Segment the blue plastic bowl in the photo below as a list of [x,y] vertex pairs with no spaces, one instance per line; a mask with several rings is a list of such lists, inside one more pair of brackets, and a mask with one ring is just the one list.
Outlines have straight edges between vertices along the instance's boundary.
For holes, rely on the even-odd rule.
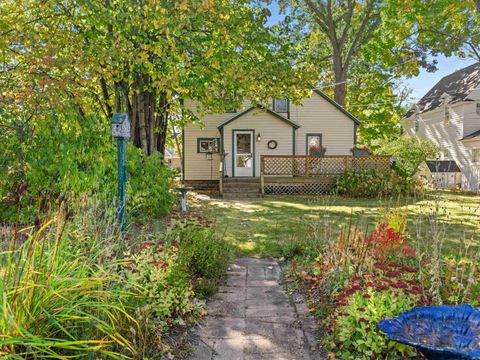
[[424,354],[428,359],[443,360],[463,359],[468,360],[476,359],[480,360],[480,310],[468,304],[464,304],[456,306],[433,306],[417,308],[401,313],[398,317],[381,320],[378,324],[381,330],[385,332],[389,339],[412,346]]

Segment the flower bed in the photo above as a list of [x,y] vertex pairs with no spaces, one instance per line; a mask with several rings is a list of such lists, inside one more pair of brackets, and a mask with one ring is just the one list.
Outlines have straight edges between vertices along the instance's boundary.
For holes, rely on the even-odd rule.
[[25,219],[26,225],[0,229],[0,270],[3,275],[0,279],[2,317],[0,321],[1,342],[0,355],[1,359],[34,358],[138,358],[170,358],[173,345],[168,340],[173,329],[199,317],[202,311],[198,298],[210,295],[226,269],[230,258],[230,247],[215,235],[208,220],[200,216],[173,214],[166,219],[168,225],[166,229],[159,226],[143,225],[130,229],[126,236],[121,235],[111,215],[111,207],[91,197],[72,202],[66,195],[39,189],[33,219]]
[[406,215],[398,211],[389,210],[380,215],[376,227],[372,232],[365,233],[352,226],[343,230],[338,238],[321,246],[318,255],[313,257],[308,248],[304,248],[302,253],[297,253],[290,264],[289,281],[300,281],[304,288],[312,306],[323,319],[326,335],[323,340],[327,348],[343,359],[377,359],[387,357],[391,359],[416,356],[415,350],[409,346],[391,341],[379,330],[378,323],[381,319],[395,317],[404,311],[419,306],[448,302],[465,301],[478,306],[480,291],[478,286],[479,264],[474,260],[463,267],[454,267],[458,273],[455,279],[445,259],[435,259],[432,251],[419,253],[415,248],[415,242],[406,230]]

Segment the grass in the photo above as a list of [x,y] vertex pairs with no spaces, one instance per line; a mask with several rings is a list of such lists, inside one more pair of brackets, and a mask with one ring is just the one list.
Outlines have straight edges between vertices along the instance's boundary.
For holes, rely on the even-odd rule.
[[333,236],[351,222],[366,231],[373,228],[377,217],[385,207],[405,209],[408,213],[408,230],[416,235],[420,240],[428,238],[433,231],[441,234],[445,239],[444,254],[457,255],[465,242],[474,246],[480,246],[480,196],[445,191],[427,194],[419,200],[409,199],[394,200],[356,199],[331,196],[269,196],[257,201],[200,200],[195,204],[203,214],[216,221],[218,228],[233,245],[238,256],[281,256],[281,249],[290,242],[306,236],[312,231],[325,232],[325,236]]

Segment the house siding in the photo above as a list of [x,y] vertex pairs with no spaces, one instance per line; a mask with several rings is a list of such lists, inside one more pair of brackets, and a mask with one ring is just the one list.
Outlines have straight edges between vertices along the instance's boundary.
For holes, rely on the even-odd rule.
[[472,163],[472,159],[471,148],[480,148],[480,141],[468,142],[463,142],[459,141],[463,136],[474,131],[478,130],[480,126],[475,128],[471,125],[476,121],[471,119],[472,111],[469,107],[470,104],[461,103],[450,107],[450,112],[451,118],[449,127],[444,124],[444,111],[443,107],[427,112],[419,114],[419,129],[415,133],[415,117],[413,116],[407,119],[406,124],[406,129],[407,133],[424,139],[429,139],[440,147],[448,151],[449,158],[456,162],[462,172],[462,189],[469,191],[479,191],[480,175],[480,165]]
[[322,145],[327,148],[326,155],[351,155],[351,149],[354,145],[355,131],[355,125],[353,121],[334,106],[319,95],[313,92],[311,96],[303,101],[299,106],[291,104],[290,111],[290,119],[302,125],[296,132],[296,149],[295,153],[298,155],[306,155],[306,134],[315,133],[322,133]]
[[[200,103],[192,101],[185,101],[185,106],[194,112],[198,117],[203,118],[203,124],[190,124],[184,128],[184,137],[183,141],[184,147],[184,172],[183,176],[184,180],[219,180],[220,154],[218,153],[212,154],[212,160],[207,160],[205,153],[197,153],[197,138],[221,138],[221,134],[217,126],[236,115],[235,113],[201,114],[198,110]],[[246,102],[245,106],[250,105]],[[243,111],[240,108],[238,112]]]
[[470,134],[480,129],[480,116],[476,114],[476,102],[466,102],[463,106],[464,120],[464,124],[463,133],[462,137]]
[[[293,150],[292,127],[291,125],[260,109],[255,109],[223,127],[224,139],[224,146],[225,152],[229,153],[226,159],[226,175],[233,176],[232,170],[233,150],[232,143],[234,130],[254,130],[255,154],[255,176],[259,177],[260,171],[260,155],[293,155]],[[270,140],[275,140],[278,144],[277,149],[269,149],[267,145]],[[256,141],[257,134],[261,134],[261,142]]]
[[[231,122],[223,126],[223,150],[229,154],[226,158],[226,174],[232,177],[232,129],[250,129],[255,130],[255,177],[260,175],[260,155],[306,155],[306,133],[322,134],[322,145],[327,147],[327,155],[351,155],[350,149],[354,146],[355,136],[355,123],[345,114],[317,93],[313,92],[311,96],[303,100],[301,105],[290,104],[290,119],[301,127],[294,131],[292,125],[261,109],[254,109]],[[184,180],[219,180],[220,154],[213,154],[213,160],[206,160],[204,153],[197,153],[197,138],[218,138],[222,135],[218,128],[219,125],[236,116],[240,112],[250,107],[251,103],[246,101],[243,107],[235,113],[202,114],[197,110],[199,104],[191,101],[186,101],[185,106],[194,112],[202,121],[204,126],[197,124],[187,125],[184,130]],[[271,140],[276,140],[278,144],[277,149],[268,149],[267,143]],[[261,136],[261,141],[257,142],[256,137],[259,132]],[[285,117],[288,114],[279,114]],[[267,104],[271,108],[271,103]]]

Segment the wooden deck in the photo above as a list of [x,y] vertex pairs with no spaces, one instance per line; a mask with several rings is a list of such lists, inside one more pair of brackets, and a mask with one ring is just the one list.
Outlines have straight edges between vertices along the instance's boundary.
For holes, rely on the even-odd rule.
[[295,156],[271,156],[265,155],[261,156],[260,185],[262,195],[265,194],[314,194],[325,193],[331,190],[334,186],[338,177],[348,171],[362,171],[372,169],[383,172],[391,169],[390,156],[344,156],[340,155],[324,156],[307,156],[303,155]]

